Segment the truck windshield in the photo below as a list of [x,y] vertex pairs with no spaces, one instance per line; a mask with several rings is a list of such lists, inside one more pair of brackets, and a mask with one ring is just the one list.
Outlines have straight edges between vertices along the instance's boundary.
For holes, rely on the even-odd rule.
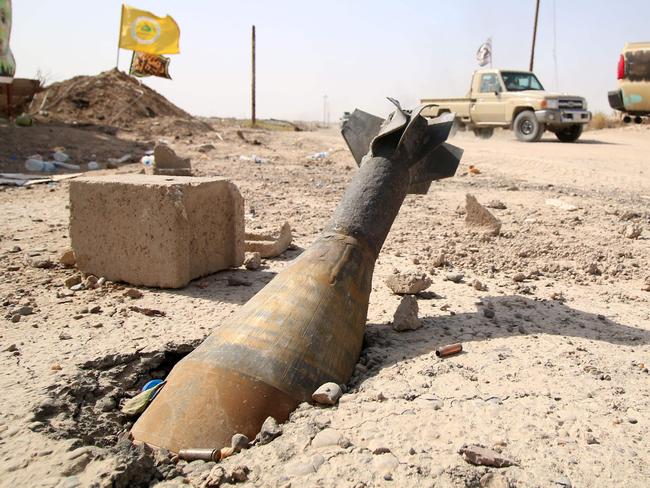
[[501,74],[507,91],[541,90],[545,90],[534,74],[530,73],[514,72],[502,72]]

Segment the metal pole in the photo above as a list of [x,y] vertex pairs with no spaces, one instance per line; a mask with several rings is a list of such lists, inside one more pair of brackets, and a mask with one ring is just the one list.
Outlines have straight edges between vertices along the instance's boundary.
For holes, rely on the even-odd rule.
[[122,28],[124,9],[124,5],[122,5],[120,19],[118,35],[118,43],[116,61],[116,69],[120,68],[119,67],[120,47],[120,43],[122,32]]
[[534,62],[534,58],[536,39],[537,27],[538,23],[538,19],[540,0],[536,0],[536,7],[535,14],[534,27],[532,45],[530,63],[529,67],[529,71],[533,71]]
[[253,24],[252,29],[252,76],[251,95],[251,99],[252,113],[251,118],[252,126],[256,126],[256,36],[255,27]]

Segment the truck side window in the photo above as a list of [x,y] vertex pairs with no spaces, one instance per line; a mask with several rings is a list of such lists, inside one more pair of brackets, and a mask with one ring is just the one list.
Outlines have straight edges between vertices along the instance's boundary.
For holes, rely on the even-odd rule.
[[480,93],[493,93],[496,91],[500,91],[500,88],[496,74],[491,73],[487,73],[482,75],[481,79],[480,88]]

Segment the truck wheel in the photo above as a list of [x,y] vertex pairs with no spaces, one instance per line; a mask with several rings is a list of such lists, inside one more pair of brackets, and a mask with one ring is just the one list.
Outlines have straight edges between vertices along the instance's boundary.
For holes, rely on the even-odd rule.
[[489,139],[493,136],[494,130],[493,128],[477,128],[473,130],[473,131],[476,137],[478,137],[482,139]]
[[533,111],[529,110],[524,110],[515,117],[513,126],[517,139],[524,142],[536,142],[540,140],[545,130],[545,125],[538,121]]
[[560,130],[555,133],[557,138],[562,142],[574,142],[578,140],[582,133],[583,129],[583,125],[579,124],[575,124]]

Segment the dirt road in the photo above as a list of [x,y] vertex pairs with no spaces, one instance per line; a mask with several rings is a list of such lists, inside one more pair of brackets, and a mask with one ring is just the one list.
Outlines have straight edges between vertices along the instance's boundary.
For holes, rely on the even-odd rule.
[[[560,144],[549,138],[538,144],[521,144],[505,131],[487,142],[462,133],[450,141],[466,149],[457,177],[434,184],[426,196],[408,196],[377,263],[369,312],[366,347],[339,406],[329,409],[302,404],[273,443],[247,450],[222,462],[227,471],[244,464],[250,471],[243,486],[558,487],[646,487],[650,482],[650,292],[641,290],[650,278],[650,130],[640,127],[585,133],[581,144]],[[67,182],[0,191],[3,225],[0,235],[0,288],[5,318],[0,331],[0,486],[146,486],[164,478],[163,486],[206,485],[211,463],[173,464],[115,444],[131,423],[117,408],[152,377],[164,377],[171,367],[314,240],[332,212],[356,166],[337,132],[245,132],[257,145],[243,143],[232,127],[218,126],[223,142],[213,133],[168,140],[180,155],[191,156],[198,174],[230,176],[246,199],[247,229],[278,227],[285,219],[293,226],[297,247],[258,271],[230,270],[200,279],[181,290],[142,289],[142,299],[124,297],[128,285],[113,284],[72,294],[62,283],[75,272],[54,263],[68,246]],[[423,328],[412,332],[394,332],[389,324],[400,300],[383,282],[396,270],[427,272],[434,283],[418,301]],[[503,223],[500,237],[487,238],[466,227],[461,212],[467,192],[498,209],[491,210]],[[470,465],[457,452],[461,445],[474,443],[497,449],[515,461],[515,466],[498,469]],[[459,341],[464,342],[464,354],[443,360],[434,356],[435,347]],[[165,317],[148,317],[130,308],[134,305],[164,311]],[[237,275],[253,283],[250,287],[228,287],[227,277]],[[310,160],[308,155],[328,150],[327,159]],[[254,154],[266,160],[260,164],[239,158]],[[623,235],[632,227],[642,230],[638,239]],[[209,142],[216,149],[202,154],[197,148]],[[466,173],[470,163],[482,172],[476,175]],[[459,283],[448,279],[450,273],[464,275]],[[136,164],[113,171],[140,171]]]

